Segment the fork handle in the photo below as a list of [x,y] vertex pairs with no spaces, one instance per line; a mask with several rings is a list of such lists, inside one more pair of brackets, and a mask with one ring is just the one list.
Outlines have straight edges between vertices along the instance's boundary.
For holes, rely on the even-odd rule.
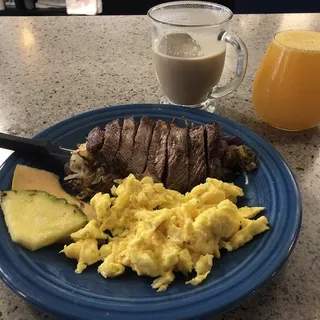
[[3,133],[0,133],[0,148],[9,149],[9,150],[26,152],[29,153],[40,153],[44,154],[49,152],[47,148],[49,143],[47,140],[35,140],[7,134]]

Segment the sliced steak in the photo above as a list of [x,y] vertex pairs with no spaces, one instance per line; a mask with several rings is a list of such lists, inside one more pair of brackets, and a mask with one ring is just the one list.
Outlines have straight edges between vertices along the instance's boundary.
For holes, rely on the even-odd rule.
[[113,161],[118,151],[121,139],[121,132],[122,128],[121,123],[119,120],[113,120],[113,121],[107,124],[105,128],[104,137],[104,142],[100,152],[99,152],[103,162],[103,166],[110,167],[111,171],[113,170]]
[[116,166],[117,171],[122,173],[123,174],[125,173],[128,167],[130,161],[132,157],[134,148],[134,143],[138,125],[137,124],[134,118],[130,117],[132,118],[125,118],[123,124],[122,128],[121,139],[119,149],[114,160],[115,168]]
[[163,175],[164,173],[167,155],[167,141],[170,130],[170,125],[162,120],[158,120],[155,125],[149,149],[147,164],[145,175],[149,175],[153,178],[155,182],[162,182]]
[[223,140],[222,131],[220,127],[217,123],[211,123],[206,125],[206,137],[207,141],[206,145],[207,149],[207,173],[208,177],[214,178],[221,179],[223,175],[221,161],[224,155],[225,147],[225,141]]
[[188,173],[189,169],[188,146],[188,128],[181,128],[171,123],[171,127],[167,143],[167,169],[165,182],[165,186],[170,189],[176,190],[182,193],[186,192],[188,188]]
[[95,153],[101,149],[103,145],[104,139],[104,131],[102,131],[99,127],[95,127],[95,128],[91,130],[87,136],[87,150],[91,153]]
[[205,126],[197,126],[199,127],[191,128],[189,131],[188,147],[189,151],[189,177],[188,190],[190,191],[197,185],[204,182],[207,176],[207,168],[205,148]]
[[136,134],[135,139],[133,154],[128,166],[127,170],[127,174],[132,173],[137,177],[135,178],[140,178],[145,171],[147,162],[150,143],[152,136],[154,125],[154,120],[146,117],[142,117]]

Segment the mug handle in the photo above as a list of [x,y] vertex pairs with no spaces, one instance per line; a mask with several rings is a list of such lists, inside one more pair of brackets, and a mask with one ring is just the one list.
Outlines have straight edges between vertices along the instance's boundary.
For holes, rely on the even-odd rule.
[[235,48],[237,55],[237,62],[235,75],[229,84],[221,87],[217,86],[213,88],[208,97],[216,99],[220,98],[230,93],[239,87],[243,80],[246,73],[247,68],[248,56],[248,52],[245,43],[238,37],[234,35],[230,35],[225,31],[220,33],[218,37],[218,41],[224,41],[229,44],[230,44]]

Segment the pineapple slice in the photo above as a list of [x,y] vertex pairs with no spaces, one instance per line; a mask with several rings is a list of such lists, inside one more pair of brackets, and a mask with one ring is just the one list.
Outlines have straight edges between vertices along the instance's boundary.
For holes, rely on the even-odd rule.
[[0,201],[4,216],[12,241],[18,243],[28,249],[34,251],[59,241],[67,237],[72,233],[80,229],[85,226],[87,222],[87,218],[83,212],[77,207],[68,203],[65,199],[59,199],[43,191],[11,191],[0,192]]
[[44,191],[59,198],[66,199],[68,203],[76,206],[80,208],[88,218],[90,220],[95,219],[95,215],[91,206],[88,204],[72,196],[65,191],[60,184],[58,176],[50,172],[18,164],[15,169],[13,178],[12,183],[12,190],[35,190]]

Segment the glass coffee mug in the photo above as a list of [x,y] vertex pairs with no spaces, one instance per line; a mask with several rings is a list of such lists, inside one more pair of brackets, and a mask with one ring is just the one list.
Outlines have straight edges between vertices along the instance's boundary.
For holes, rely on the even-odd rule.
[[[228,27],[233,15],[230,9],[218,4],[199,1],[177,1],[160,4],[150,9],[147,13],[152,22],[152,45],[153,63],[157,78],[164,95],[159,102],[209,109],[213,112],[214,99],[220,98],[232,92],[241,84],[246,72],[248,55],[246,47],[241,39],[228,33]],[[224,68],[227,43],[232,45],[237,53],[236,71],[233,80],[226,85],[219,88],[218,84]]]
[[288,30],[276,34],[269,47],[264,57],[256,74],[253,86],[252,95],[252,99],[255,110],[264,121],[277,128],[289,131],[298,131],[314,127],[320,123],[320,32],[313,31],[293,30]]

